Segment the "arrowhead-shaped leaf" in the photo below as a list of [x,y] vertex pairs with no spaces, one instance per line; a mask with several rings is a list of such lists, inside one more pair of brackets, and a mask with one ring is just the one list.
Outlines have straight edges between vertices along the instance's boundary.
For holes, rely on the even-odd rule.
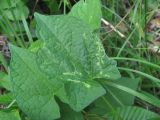
[[13,89],[17,102],[22,110],[29,116],[34,120],[51,120],[54,118],[58,118],[60,117],[59,108],[57,104],[54,99],[53,84],[55,83],[48,79],[48,76],[47,76],[39,70],[39,66],[36,62],[36,55],[27,50],[16,47],[11,45],[10,48],[12,52],[12,59],[10,67],[11,71],[11,73],[10,73]]
[[72,109],[76,111],[80,111],[90,104],[96,99],[104,94],[105,94],[105,90],[99,83],[94,80],[98,78],[117,79],[120,75],[116,66],[116,62],[109,59],[106,55],[100,40],[97,35],[93,33],[89,26],[82,21],[74,17],[68,16],[44,16],[37,14],[35,16],[37,23],[37,35],[39,39],[43,40],[41,47],[33,51],[15,47],[12,45],[10,46],[12,55],[11,66],[10,65],[11,72],[10,72],[13,89],[17,102],[22,110],[29,116],[34,120],[52,120],[60,117],[59,108],[57,103],[54,98],[55,95],[63,102],[69,105]]

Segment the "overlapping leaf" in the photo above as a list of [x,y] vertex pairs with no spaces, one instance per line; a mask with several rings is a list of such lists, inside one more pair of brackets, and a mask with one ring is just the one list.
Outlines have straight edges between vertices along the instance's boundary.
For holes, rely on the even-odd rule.
[[90,26],[93,30],[98,29],[100,28],[101,22],[102,13],[101,12],[101,5],[100,0],[81,0],[74,6],[73,7],[70,13],[68,14],[82,20]]
[[[102,115],[106,113],[107,112],[112,111],[113,107],[114,108],[125,106],[132,106],[134,103],[135,96],[132,95],[127,93],[124,91],[117,89],[111,87],[106,85],[105,87],[106,91],[106,95],[102,98],[97,99],[94,103],[94,105],[95,107],[88,111],[92,114],[98,114]],[[138,84],[140,80],[139,78],[135,79],[127,78],[128,77],[123,77],[119,79],[114,81],[113,82],[119,85],[127,86],[129,88],[136,91],[138,87]],[[107,100],[108,104],[106,104],[106,102]]]
[[[0,9],[8,9],[14,7],[15,7],[15,5],[19,2],[21,1],[19,0],[0,0]],[[11,5],[8,4],[9,2],[10,4]]]
[[87,106],[97,98],[105,93],[105,91],[101,85],[97,83],[94,79],[99,78],[104,78],[115,79],[120,76],[118,71],[116,67],[116,62],[111,60],[107,57],[105,53],[102,45],[100,41],[96,35],[92,33],[88,26],[79,20],[73,17],[67,16],[43,16],[36,13],[37,29],[38,38],[44,40],[44,45],[35,52],[15,47],[15,46],[10,45],[12,56],[11,67],[11,75],[13,87],[13,91],[15,94],[18,103],[22,110],[34,120],[51,120],[60,117],[59,108],[54,98],[55,95],[62,101],[68,104],[73,109],[76,111],[80,111]]
[[11,72],[10,76],[12,81],[13,91],[15,95],[17,102],[23,111],[29,116],[35,120],[53,120],[51,119],[60,117],[59,108],[57,104],[54,99],[53,84],[55,83],[51,83],[51,82],[46,75],[41,72],[40,72],[38,64],[36,62],[36,56],[32,53],[26,50],[18,48],[14,46],[10,46],[12,53]]
[[0,10],[3,14],[1,15],[5,16],[10,20],[22,20],[22,16],[24,16],[26,18],[28,17],[29,11],[26,5],[20,0],[1,0],[0,3]]

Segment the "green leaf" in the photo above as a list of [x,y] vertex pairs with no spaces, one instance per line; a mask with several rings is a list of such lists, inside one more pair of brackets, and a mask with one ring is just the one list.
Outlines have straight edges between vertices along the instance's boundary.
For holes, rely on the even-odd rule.
[[160,120],[160,117],[155,117],[157,118],[146,119],[149,120]]
[[[27,7],[28,6],[23,5],[19,4],[21,5],[17,5],[16,7],[8,9],[3,11],[3,14],[6,15],[7,18],[11,20],[15,20],[14,18],[14,14],[15,15],[16,20],[22,20],[22,16],[24,16],[26,19],[28,17],[29,11]],[[12,12],[14,13],[13,15]]]
[[[91,109],[90,112],[93,113],[104,114],[105,111],[110,111],[115,108],[118,107],[127,106],[125,105],[130,106],[134,104],[134,100],[135,96],[128,93],[124,91],[119,90],[109,86],[105,86],[106,90],[106,95],[103,97],[98,99],[94,102],[95,108]],[[140,80],[138,79],[134,79],[123,77],[115,81],[112,81],[115,83],[129,88],[136,91],[138,87],[138,84]]]
[[4,88],[11,91],[12,90],[11,86],[11,82],[8,75],[2,72],[0,72],[0,88]]
[[76,112],[69,108],[70,107],[65,104],[61,104],[60,107],[61,105],[61,111],[62,117],[58,120],[84,120],[83,115],[81,112]]
[[115,112],[107,113],[106,115],[109,120],[147,120],[153,118],[159,117],[159,115],[157,114],[142,108],[136,107],[119,107],[121,108],[117,108]]
[[32,53],[24,49],[23,49],[10,45],[10,47],[12,55],[12,59],[10,67],[11,70],[10,75],[13,88],[13,92],[17,101],[18,104],[23,111],[30,117],[35,120],[51,120],[54,118],[58,118],[60,117],[59,108],[55,100],[54,99],[54,91],[53,93],[54,82],[50,81],[46,75],[39,70],[39,67],[36,62],[36,56]]
[[[100,39],[99,40],[98,35],[92,33],[92,31],[88,26],[88,25],[77,19],[73,17],[67,16],[44,16],[36,13],[35,17],[37,22],[37,34],[40,40],[41,38],[46,44],[45,46],[53,51],[53,54],[57,54],[54,58],[57,56],[60,61],[64,59],[68,60],[75,63],[68,63],[71,64],[75,64],[75,66],[79,68],[82,73],[87,75],[89,75],[85,77],[91,79],[102,78],[113,79],[117,79],[121,76],[116,66],[117,65],[115,61],[110,59],[106,54]],[[71,76],[73,74],[69,75],[67,71],[66,75]],[[68,67],[70,66],[66,66],[64,67]],[[71,66],[74,67],[74,65]]]
[[37,52],[43,45],[43,41],[39,40],[38,40],[34,42],[33,42],[29,48],[29,50],[33,52]]
[[143,91],[141,92],[139,92],[124,86],[119,84],[113,83],[115,82],[108,81],[104,81],[104,83],[108,86],[110,86],[120,90],[126,92],[139,98],[147,102],[156,106],[160,106],[160,100],[156,97],[152,95],[148,94],[150,93],[146,94],[146,92],[144,95]]
[[[8,69],[8,65],[7,61],[1,51],[0,54],[0,62],[4,67],[7,72]],[[1,22],[1,18],[0,20]],[[0,76],[0,78],[1,78],[1,77]]]
[[101,19],[102,15],[101,8],[101,4],[100,0],[81,0],[75,5],[74,5],[70,13],[68,14],[82,20],[86,23],[90,25],[90,26],[93,30],[95,29],[99,29],[101,24]]
[[[126,105],[131,106],[129,105],[133,105],[134,101],[134,98],[136,98],[132,95],[123,91],[121,91],[118,89],[112,88],[114,87],[107,86],[106,88],[107,92],[106,90],[107,95],[105,97],[108,101],[111,104],[115,107]],[[122,77],[122,78],[119,79],[115,81],[112,81],[115,83],[129,88],[136,91],[138,87],[139,81],[141,80],[137,79],[134,79]]]
[[84,23],[80,20],[74,17],[68,16],[45,16],[37,14],[35,16],[37,23],[37,31],[38,39],[43,40],[43,45],[35,51],[20,48],[10,45],[11,52],[12,58],[10,65],[10,74],[13,87],[13,91],[15,95],[17,102],[20,107],[28,116],[34,120],[52,120],[60,117],[60,114],[58,104],[55,100],[54,96],[58,97],[61,101],[68,104],[72,109],[76,111],[80,111],[86,107],[95,100],[99,97],[105,94],[105,90],[99,83],[94,80],[98,78],[115,79],[119,78],[120,76],[119,72],[116,66],[116,62],[108,57],[105,53],[105,51],[97,35],[92,33],[92,31],[88,25]]
[[19,114],[20,113],[16,110],[11,110],[13,111],[5,111],[7,112],[3,111],[0,111],[0,120],[21,120]]
[[74,80],[74,81],[67,82],[65,86],[66,86],[67,97],[68,96],[69,96],[68,99],[70,107],[76,111],[80,111],[81,110],[87,106],[93,101],[105,93],[105,90],[96,82],[92,81],[88,82],[89,81],[83,82],[82,82]]
[[[70,83],[70,89],[66,88],[66,91],[68,91],[67,96],[70,96],[69,101],[70,106],[75,110],[78,111],[85,107],[95,99],[104,94],[104,90],[97,83],[92,81],[95,85],[86,84],[85,81],[90,81],[96,78],[103,78],[115,79],[120,76],[117,70],[115,61],[111,61],[105,54],[103,47],[100,41],[97,36],[90,32],[91,30],[87,26],[77,19],[70,17],[66,16],[48,17],[36,15],[36,19],[38,24],[37,26],[39,30],[38,33],[39,38],[47,41],[46,46],[49,50],[53,52],[53,57],[48,59],[56,58],[54,62],[49,64],[41,67],[53,69],[49,66],[55,66],[55,68],[60,68],[59,72],[63,72],[64,76],[63,76],[68,82],[66,85]],[[46,55],[45,59],[49,56],[45,49],[42,53]],[[95,93],[92,98],[91,96],[93,92],[94,89]],[[55,76],[52,71],[49,75]],[[50,38],[54,38],[56,40],[47,40]],[[88,93],[88,97],[84,95]],[[77,103],[76,99],[80,99]],[[82,95],[85,96],[83,99]],[[39,63],[42,65],[44,63]],[[77,91],[77,89],[80,90],[81,91]],[[46,21],[48,21],[46,25]],[[80,102],[83,101],[83,105],[82,102]]]
[[[15,5],[19,2],[21,1],[19,0],[0,0],[0,11],[2,9],[6,9],[10,8],[15,7]],[[10,1],[10,5],[8,4]]]
[[[6,7],[2,9],[2,12],[4,16],[5,16],[10,20],[22,20],[22,16],[24,16],[26,19],[28,17],[29,11],[27,7],[22,1],[18,0],[9,0],[9,2],[7,2],[7,0],[2,4],[6,4],[4,6]],[[16,2],[13,2],[14,1]]]
[[4,104],[2,105],[7,104],[8,104],[12,102],[13,100],[14,99],[12,94],[10,93],[6,93],[8,94],[0,95],[0,104]]

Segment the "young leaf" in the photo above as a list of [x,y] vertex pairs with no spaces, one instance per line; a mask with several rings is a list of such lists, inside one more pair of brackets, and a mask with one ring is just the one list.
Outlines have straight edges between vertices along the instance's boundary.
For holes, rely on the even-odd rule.
[[100,0],[81,0],[74,6],[73,7],[70,13],[68,14],[82,20],[86,23],[90,25],[90,26],[93,30],[98,29],[100,28],[101,22],[102,13],[101,12],[101,4]]

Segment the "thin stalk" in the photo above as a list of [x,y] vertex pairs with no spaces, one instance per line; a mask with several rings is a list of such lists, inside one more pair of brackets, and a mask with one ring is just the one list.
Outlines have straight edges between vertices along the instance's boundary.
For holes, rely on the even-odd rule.
[[[21,47],[25,47],[24,43],[25,44],[24,37],[23,37],[23,34],[18,20],[16,19],[16,16],[15,13],[11,10],[10,11],[14,19],[16,21],[16,26],[18,26],[19,31],[20,30],[20,36],[21,36],[21,39],[18,37],[17,41]],[[7,0],[9,6],[11,6],[11,3],[10,0]],[[15,5],[15,7],[18,7]],[[6,19],[9,19],[6,17]],[[15,0],[14,1],[15,2]],[[9,20],[8,21],[9,21]],[[14,31],[14,30],[13,30]],[[16,33],[16,32],[15,33]],[[18,35],[17,36],[18,36]]]
[[21,47],[25,47],[23,43],[13,28],[14,28],[11,24],[9,20],[7,20],[9,19],[4,16],[5,19],[7,24],[8,24],[9,27],[12,31],[16,38],[18,43]]
[[113,87],[128,93],[141,99],[149,103],[159,107],[160,105],[160,100],[157,98],[153,96],[151,98],[151,94],[150,96],[144,94],[131,89],[125,86],[120,85],[112,82],[110,81],[102,81],[107,85]]
[[160,66],[147,61],[134,58],[130,58],[120,57],[112,57],[112,59],[119,60],[126,60],[133,61],[145,64],[152,67],[160,70]]
[[126,45],[129,41],[136,29],[136,27],[131,33],[128,38],[127,38],[119,51],[117,55],[117,57],[119,57]]
[[64,0],[63,1],[64,12],[63,10],[64,14],[66,14],[66,2],[68,1]]
[[16,44],[16,43],[15,39],[11,36],[10,35],[10,34],[7,29],[7,27],[5,27],[5,26],[1,21],[0,19],[0,25],[4,31],[7,35],[7,36],[12,43],[15,44]]
[[23,14],[22,16],[22,20],[26,33],[29,40],[30,45],[33,41],[32,36],[29,29],[27,22]]
[[153,82],[157,83],[158,86],[160,86],[160,79],[157,78],[145,73],[140,71],[127,68],[122,67],[118,67],[119,70],[129,71],[135,73],[136,73],[149,79]]

